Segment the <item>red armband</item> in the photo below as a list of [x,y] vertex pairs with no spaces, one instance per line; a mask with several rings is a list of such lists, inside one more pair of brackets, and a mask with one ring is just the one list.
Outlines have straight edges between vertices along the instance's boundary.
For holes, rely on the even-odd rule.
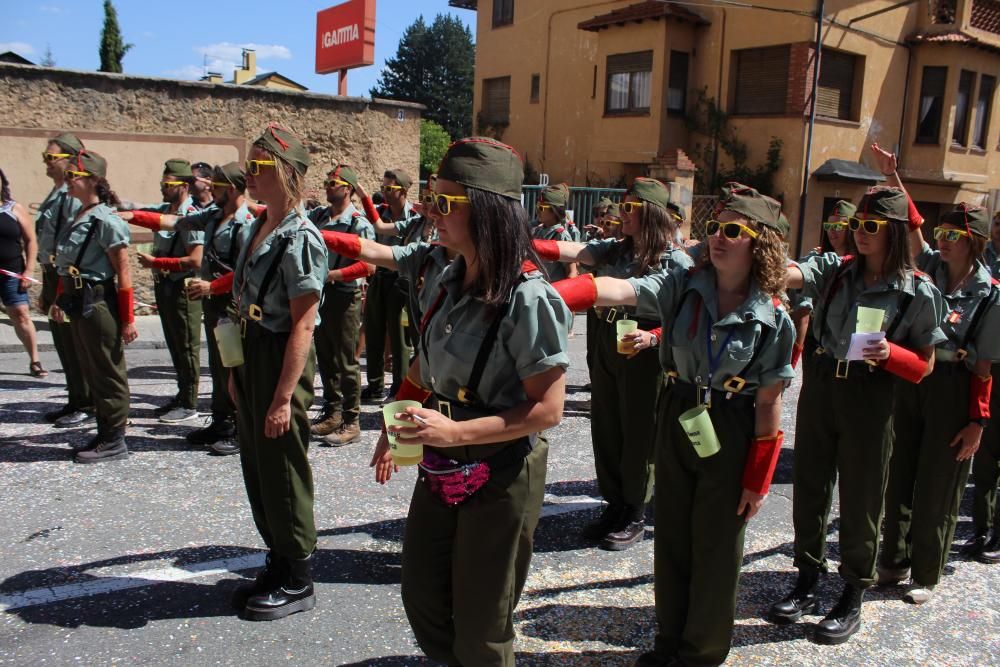
[[431,395],[431,391],[414,382],[409,377],[405,377],[395,396],[395,401],[408,400],[413,400],[424,404]]
[[127,223],[156,232],[161,231],[163,214],[151,211],[136,210],[132,212],[132,218]]
[[888,343],[890,350],[890,356],[882,363],[882,367],[887,371],[903,379],[916,384],[922,380],[927,369],[928,361],[924,359],[914,352],[894,343]]
[[210,286],[210,293],[214,296],[230,293],[232,290],[234,279],[234,272],[229,272],[211,281]]
[[323,230],[321,233],[327,247],[330,251],[342,256],[355,259],[360,255],[361,251],[362,243],[361,239],[358,235],[349,233],[329,231]]
[[341,269],[341,281],[350,281],[366,277],[369,275],[369,267],[365,262],[358,261]]
[[655,336],[658,340],[662,341],[662,327],[658,327],[649,331],[649,333]]
[[362,200],[362,206],[366,217],[373,222],[381,219],[381,218],[370,196],[365,196]]
[[559,241],[554,240],[537,239],[532,241],[533,247],[541,259],[548,261],[558,261],[560,258]]
[[563,299],[570,310],[574,312],[585,311],[596,303],[598,294],[595,280],[592,274],[586,274],[577,277],[558,281],[552,285]]
[[152,268],[174,272],[183,270],[181,258],[171,257],[157,257],[152,260],[151,265]]
[[773,475],[783,442],[783,432],[779,431],[776,435],[758,437],[753,440],[749,450],[742,477],[742,484],[744,489],[762,495],[767,494]]
[[916,231],[922,226],[924,219],[917,209],[913,201],[907,192],[908,212],[908,226],[910,231]]
[[804,346],[797,344],[793,344],[791,359],[791,365],[793,369],[796,368],[799,361],[803,352]]
[[969,412],[969,418],[973,420],[990,419],[990,405],[992,382],[992,376],[981,376],[973,374],[970,381]]
[[119,318],[122,324],[128,324],[134,322],[134,292],[133,288],[117,289],[117,300]]

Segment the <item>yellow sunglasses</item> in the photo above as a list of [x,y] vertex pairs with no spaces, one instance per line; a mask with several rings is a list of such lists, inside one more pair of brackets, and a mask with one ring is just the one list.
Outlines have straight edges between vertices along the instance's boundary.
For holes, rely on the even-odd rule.
[[758,238],[758,232],[741,223],[733,221],[726,222],[722,222],[715,220],[710,220],[707,224],[706,231],[708,236],[715,236],[721,230],[724,236],[729,239],[735,239],[739,237],[741,233],[745,233],[749,237],[753,239]]
[[823,224],[823,230],[828,231],[841,232],[846,230],[848,226],[848,222],[836,221],[824,221]]
[[91,173],[87,172],[67,169],[65,172],[65,176],[67,179],[74,180],[78,178],[88,177],[92,175]]
[[643,202],[633,202],[625,202],[620,205],[622,211],[627,214],[631,214],[632,212],[641,208],[645,205]]
[[230,187],[231,183],[228,182],[212,181],[211,182],[212,187],[215,187],[226,188]]
[[42,157],[43,161],[48,162],[52,162],[57,160],[71,157],[71,154],[61,153],[50,153],[46,151],[42,151]]
[[550,209],[553,207],[549,204],[543,203],[538,203],[536,206],[536,210],[540,212],[546,210]]
[[161,181],[161,186],[174,187],[184,185],[187,183],[184,181],[169,180],[171,181]]
[[617,225],[621,225],[622,224],[620,220],[612,218],[605,218],[604,222],[603,224],[611,226]]
[[967,231],[956,229],[946,229],[939,227],[933,231],[934,239],[938,241],[957,242],[964,237],[969,237],[970,235]]
[[396,190],[402,190],[404,187],[397,185],[381,185],[381,192],[386,193]]
[[876,235],[880,232],[881,227],[888,224],[889,220],[863,219],[852,217],[848,219],[848,226],[852,232],[856,232],[862,229],[866,233],[870,235]]
[[348,182],[338,179],[327,179],[324,183],[324,187],[328,188],[334,186],[351,186]]
[[452,196],[441,194],[436,194],[434,197],[434,203],[439,213],[443,216],[448,216],[451,212],[453,203],[457,204],[461,203],[466,204],[470,203],[470,199],[465,196]]
[[256,176],[260,174],[260,169],[262,166],[273,167],[277,164],[275,160],[259,160],[247,159],[245,165],[246,172],[250,175]]

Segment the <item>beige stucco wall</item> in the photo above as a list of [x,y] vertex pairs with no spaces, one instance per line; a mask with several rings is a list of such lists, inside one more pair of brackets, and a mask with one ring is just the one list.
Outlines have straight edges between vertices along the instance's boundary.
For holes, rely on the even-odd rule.
[[230,85],[148,78],[0,64],[0,106],[6,110],[0,124],[0,166],[11,176],[15,197],[28,204],[40,202],[51,186],[39,157],[47,138],[63,130],[76,131],[86,144],[109,159],[109,181],[121,197],[141,202],[159,201],[158,183],[164,160],[174,157],[216,163],[244,159],[248,145],[270,121],[278,121],[298,133],[309,147],[313,165],[308,174],[309,187],[318,191],[326,170],[338,161],[356,165],[366,188],[378,185],[386,168],[401,168],[418,173],[420,105]]

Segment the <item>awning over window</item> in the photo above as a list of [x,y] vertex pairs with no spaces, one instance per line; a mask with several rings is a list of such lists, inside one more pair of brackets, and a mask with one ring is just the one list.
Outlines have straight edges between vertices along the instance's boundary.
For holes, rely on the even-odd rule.
[[829,159],[812,173],[819,180],[844,180],[856,182],[875,183],[885,181],[885,176],[857,162],[839,159]]

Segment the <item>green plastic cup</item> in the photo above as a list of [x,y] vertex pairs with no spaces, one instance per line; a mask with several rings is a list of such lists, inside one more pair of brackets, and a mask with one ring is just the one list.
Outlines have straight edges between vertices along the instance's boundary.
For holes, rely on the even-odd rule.
[[617,345],[617,350],[619,354],[631,354],[635,351],[633,341],[623,341],[624,335],[632,333],[638,330],[638,322],[634,320],[626,319],[616,321]]
[[720,444],[709,414],[706,405],[699,405],[681,414],[678,419],[699,457],[706,458],[713,456],[720,451]]
[[[423,444],[399,444],[395,435],[387,430],[387,437],[389,442],[391,455],[394,463],[399,466],[407,466],[419,464],[423,457]],[[399,420],[394,417],[395,413],[400,413],[411,407],[418,408],[422,406],[420,402],[411,400],[394,401],[382,407],[383,416],[386,427],[393,426],[414,426],[413,422],[406,420]]]

